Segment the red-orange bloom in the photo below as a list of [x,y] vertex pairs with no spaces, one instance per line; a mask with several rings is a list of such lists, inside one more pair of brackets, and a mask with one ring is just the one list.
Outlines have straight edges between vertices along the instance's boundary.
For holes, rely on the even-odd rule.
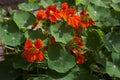
[[58,18],[59,20],[60,16],[59,10],[57,10],[56,5],[51,5],[46,7],[46,13],[45,11],[46,15],[46,19],[50,19],[51,22],[56,22]]
[[78,47],[83,48],[84,48],[84,42],[83,44],[82,39],[83,38],[79,37],[76,33],[74,37],[74,42],[76,43]]
[[25,50],[21,55],[22,57],[27,59],[28,62],[32,62],[38,60],[38,61],[42,61],[43,59],[43,54],[41,50],[42,49],[44,45],[41,39],[39,39],[35,40],[34,45],[30,39],[27,39],[24,46],[24,50]]
[[77,64],[83,64],[84,62],[84,56],[82,55],[86,52],[84,52],[79,48],[72,48],[74,49],[71,48],[72,53],[74,53],[76,57],[76,60]]
[[79,29],[79,25],[81,20],[81,17],[77,15],[76,16],[76,12],[74,7],[70,8],[69,9],[67,3],[64,3],[64,5],[62,5],[61,14],[62,16],[60,17],[62,17],[68,22],[66,23],[76,29]]
[[63,3],[62,4],[61,10],[62,9],[63,10],[67,10],[68,8],[68,4],[69,3],[65,2]]
[[39,10],[36,14],[37,20],[41,20],[41,19],[45,18],[45,11],[43,10]]
[[82,10],[80,13],[82,19],[80,25],[82,26],[80,27],[86,28],[90,26],[93,26],[95,23],[96,22],[92,20],[92,19],[86,11],[87,10]]
[[72,54],[73,52],[76,57],[76,62],[79,64],[83,64],[84,62],[84,58],[83,54],[86,52],[81,49],[84,48],[84,43],[82,42],[82,38],[80,38],[75,32],[75,35],[73,39],[70,43],[71,47],[68,49],[72,52]]
[[63,3],[62,3],[60,11],[60,16],[64,19],[68,18],[67,17],[68,4],[69,3],[65,2]]
[[84,62],[84,56],[82,55],[80,56],[79,56],[76,58],[77,64],[83,64]]
[[68,16],[67,19],[67,24],[72,26],[74,28],[79,30],[79,26],[81,19],[81,17],[76,15],[72,15],[74,16]]

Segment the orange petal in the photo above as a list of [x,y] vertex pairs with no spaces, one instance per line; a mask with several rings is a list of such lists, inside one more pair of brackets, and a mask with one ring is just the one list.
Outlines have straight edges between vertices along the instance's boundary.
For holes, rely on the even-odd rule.
[[36,55],[32,53],[27,56],[27,60],[28,62],[32,62],[36,60]]
[[37,49],[39,49],[43,48],[44,44],[41,39],[36,39],[38,40],[35,40],[34,44]]
[[33,47],[32,45],[32,41],[29,39],[27,39],[25,43],[24,48],[26,50],[28,50]]
[[40,51],[36,54],[37,56],[36,60],[42,61],[43,59],[43,55],[42,51]]
[[80,55],[82,56],[79,56],[76,58],[77,64],[83,64],[84,62],[84,56]]
[[61,9],[64,10],[68,9],[68,4],[69,3],[66,2],[62,3],[62,5]]
[[51,15],[50,18],[51,23],[52,22],[56,22],[56,20],[57,20],[55,16]]
[[36,15],[37,19],[40,20],[44,18],[45,18],[45,11],[43,10],[39,10]]

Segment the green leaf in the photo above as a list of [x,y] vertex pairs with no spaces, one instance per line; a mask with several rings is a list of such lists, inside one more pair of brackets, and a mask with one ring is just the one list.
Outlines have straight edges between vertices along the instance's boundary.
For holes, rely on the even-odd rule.
[[0,28],[1,32],[0,30],[0,38],[3,40],[4,44],[11,46],[16,46],[21,44],[24,40],[24,34],[23,36],[22,32],[20,32],[18,28],[14,22],[15,21],[9,21],[6,23],[1,25]]
[[75,0],[76,5],[81,3],[81,0]]
[[112,0],[113,3],[119,3],[120,1],[120,0]]
[[35,16],[31,13],[27,12],[19,11],[15,13],[14,12],[13,19],[19,28],[27,27],[35,22],[36,20]]
[[90,2],[96,5],[96,6],[100,6],[105,8],[109,8],[109,6],[111,3],[111,1],[109,0],[94,0],[96,1],[92,1]]
[[21,10],[27,11],[31,11],[39,9],[39,7],[38,3],[34,3],[32,2],[30,3],[22,3],[18,5],[18,8]]
[[73,28],[70,27],[62,24],[63,23],[57,23],[53,25],[52,25],[50,29],[51,33],[54,37],[56,41],[57,42],[61,42],[65,44],[67,44],[71,39],[72,41],[73,35],[73,31],[72,33],[73,29]]
[[45,8],[49,5],[53,4],[54,2],[54,0],[49,1],[51,0],[40,0],[40,1],[39,5],[44,7]]
[[107,8],[102,7],[89,4],[87,8],[88,11],[90,15],[96,22],[96,24],[95,25],[99,27],[106,26],[111,26],[111,22],[113,21],[109,20],[111,18],[110,15],[111,17],[110,10]]
[[103,37],[103,41],[105,45],[105,46],[108,50],[109,51],[116,52],[120,52],[120,34],[116,32],[110,32]]
[[59,73],[53,70],[47,69],[47,75],[45,75],[49,77],[32,77],[27,80],[79,80],[79,75],[78,70],[79,72],[79,67],[77,66],[73,68],[72,67],[71,71],[70,71],[66,73]]
[[86,0],[81,0],[81,3],[85,5],[87,5],[91,2],[95,0],[88,0],[90,1]]
[[70,55],[72,54],[65,50],[67,49],[63,48],[66,46],[62,47],[60,44],[56,43],[55,44],[51,44],[48,49],[48,66],[49,68],[61,73],[64,73],[68,71],[75,66],[76,62],[75,63],[75,59],[73,55]]
[[78,74],[79,68],[80,67],[76,66],[74,67],[68,72],[64,73],[60,73],[56,72],[53,70],[47,70],[47,73],[50,77],[51,78],[54,80],[76,80],[76,77],[77,79],[79,75]]
[[119,11],[120,11],[120,3],[112,3],[111,6],[114,10]]
[[39,38],[43,41],[45,45],[43,46],[46,46],[48,42],[49,39],[46,37],[45,36],[44,34],[43,36],[42,30],[29,30],[25,32],[25,37],[27,38],[31,38],[29,39],[35,40]]
[[[89,66],[87,65],[79,65],[78,78],[77,76],[75,80],[98,80],[97,77],[92,76],[89,72]],[[86,78],[86,76],[87,76],[87,77]]]
[[88,33],[86,44],[87,47],[91,50],[93,50],[98,51],[101,47],[103,43],[102,42],[102,38],[104,34],[100,29],[91,29],[93,30],[89,30]]
[[112,77],[119,77],[120,79],[120,68],[113,63],[109,61],[107,61],[106,66],[106,73],[107,73]]
[[118,53],[112,52],[112,60],[115,65],[119,66],[120,69],[120,63],[119,65],[120,57],[120,52]]
[[34,40],[38,38],[41,38],[43,41],[46,37],[43,35],[42,30],[29,30],[25,32],[25,36],[26,38],[30,38],[30,39]]
[[20,54],[17,54],[13,56],[12,60],[14,69],[18,69],[29,70],[30,67],[29,66],[30,63],[26,62],[26,60],[22,58]]

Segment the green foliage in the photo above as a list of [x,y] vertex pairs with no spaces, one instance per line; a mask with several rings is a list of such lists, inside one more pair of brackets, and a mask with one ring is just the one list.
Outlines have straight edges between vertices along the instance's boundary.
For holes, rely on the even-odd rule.
[[2,24],[1,23],[0,30],[1,30],[0,33],[0,38],[3,40],[4,44],[11,46],[15,46],[19,45],[24,41],[24,37],[21,31],[20,32],[17,26],[14,21],[10,20],[6,22]]
[[22,3],[18,5],[18,8],[21,10],[27,11],[31,11],[39,9],[39,7],[38,3]]
[[118,52],[119,54],[120,50],[120,36],[119,38],[120,34],[115,32],[111,32],[107,34],[106,34],[103,39],[103,41],[105,45],[105,46],[108,50],[109,51],[114,52]]
[[93,29],[89,30],[87,34],[88,34],[86,40],[87,38],[86,42],[87,40],[86,45],[90,50],[94,50],[95,51],[99,50],[99,48],[103,45],[102,40],[102,38],[104,34],[100,29]]
[[64,47],[57,43],[50,45],[48,51],[48,64],[49,68],[50,68],[58,72],[63,73],[67,72],[68,71],[75,66],[75,61],[74,56],[73,56],[67,51],[66,51]]
[[[0,9],[0,40],[1,38],[3,42],[2,46],[0,41],[0,47],[3,46],[5,50],[4,49],[4,53],[0,53],[0,60],[4,55],[5,59],[5,60],[0,62],[0,80],[105,80],[120,79],[120,63],[119,65],[120,57],[120,0],[39,0],[28,0],[28,2],[26,3],[22,3],[18,5],[18,10],[14,12],[14,9],[11,14],[8,9],[8,12],[1,8]],[[77,8],[77,14],[79,14],[82,9],[87,10],[88,14],[96,23],[95,25],[88,28],[84,29],[80,26],[80,30],[73,29],[73,27],[67,25],[67,19],[60,19],[55,23],[50,22],[50,20],[45,18],[40,21],[38,21],[34,13],[34,11],[38,10],[39,9],[44,9],[49,5],[56,4],[58,9],[59,7],[60,9],[62,2],[68,2],[69,7],[73,6]],[[43,41],[44,45],[44,47],[39,51],[42,51],[44,56],[44,60],[42,61],[36,61],[29,63],[24,58],[20,57],[24,50],[24,43],[26,39],[30,38],[33,41],[39,38]],[[82,43],[76,44],[74,40],[74,33],[78,33],[79,37],[83,38],[83,43],[84,43],[85,47],[86,48],[81,47]],[[74,58],[77,58],[82,55],[83,55],[85,59],[84,60],[86,61],[82,64],[76,64],[76,59]],[[68,49],[72,47],[68,45],[70,45],[74,46],[74,45],[81,46],[77,48],[76,47],[76,46],[74,48],[79,51],[78,52],[74,50]],[[39,24],[40,25],[34,26],[33,25],[37,20]],[[55,37],[55,41],[51,42],[51,36]],[[78,40],[78,42],[82,41],[82,40],[78,39],[76,41]],[[34,48],[29,50],[34,51],[35,45]],[[33,27],[30,30],[29,27]],[[89,20],[86,21],[89,22]]]
[[51,26],[50,30],[52,35],[54,36],[56,41],[59,42],[61,42],[67,44],[73,37],[73,31],[72,33],[73,29],[72,28],[68,26],[61,23],[57,23],[57,24]]
[[35,22],[36,20],[35,16],[29,12],[19,11],[15,13],[14,12],[13,19],[19,28],[22,28],[27,27]]

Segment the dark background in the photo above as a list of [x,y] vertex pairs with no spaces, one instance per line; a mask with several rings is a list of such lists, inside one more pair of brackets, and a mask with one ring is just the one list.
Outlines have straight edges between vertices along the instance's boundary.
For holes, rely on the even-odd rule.
[[18,9],[17,6],[18,4],[23,2],[27,2],[27,0],[0,0],[0,7],[6,9],[6,11],[8,7],[11,7],[13,9]]

